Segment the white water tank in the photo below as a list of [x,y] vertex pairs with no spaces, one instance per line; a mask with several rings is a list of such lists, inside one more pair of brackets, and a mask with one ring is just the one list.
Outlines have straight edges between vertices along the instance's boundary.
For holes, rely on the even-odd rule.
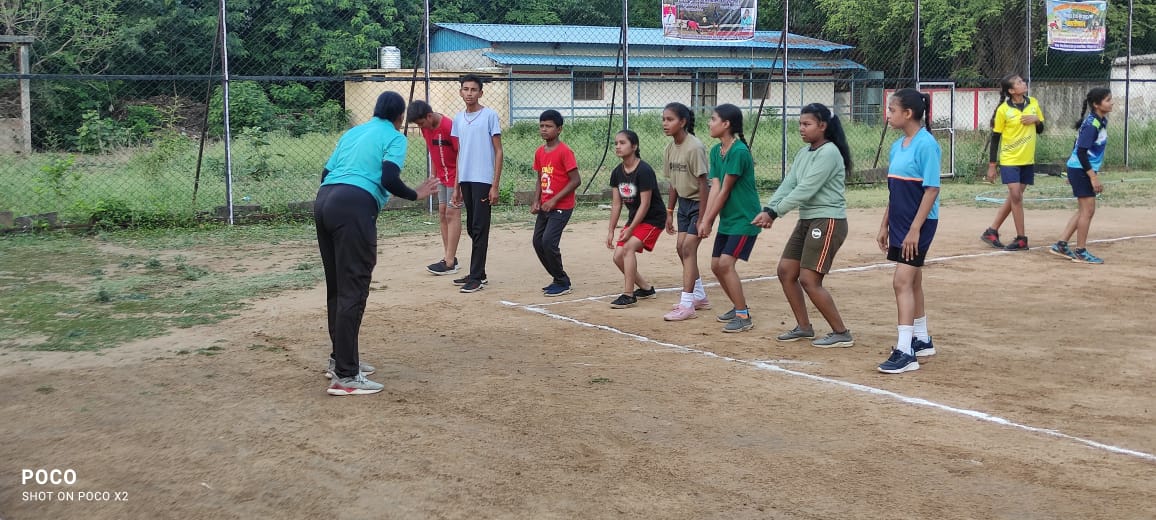
[[391,70],[395,70],[401,68],[401,54],[400,49],[394,46],[386,46],[380,48],[380,69]]

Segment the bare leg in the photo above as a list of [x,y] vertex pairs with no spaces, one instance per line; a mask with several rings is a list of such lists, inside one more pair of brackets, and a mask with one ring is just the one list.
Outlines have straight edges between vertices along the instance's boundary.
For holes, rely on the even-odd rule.
[[712,270],[724,291],[733,304],[734,308],[740,310],[747,309],[747,305],[743,291],[741,280],[735,268],[736,258],[729,255],[723,255],[716,258],[712,258]]
[[802,288],[830,326],[833,332],[843,332],[847,330],[843,322],[832,297],[822,284],[825,275],[809,269],[804,269],[800,276]]
[[919,275],[920,268],[915,267],[904,264],[898,264],[893,278],[893,287],[896,298],[899,325],[913,326],[916,313],[917,300],[915,294],[915,287],[916,279]]
[[453,266],[460,240],[462,228],[461,215],[462,209],[439,205],[439,211],[441,218],[441,229],[445,253],[445,261],[447,266]]
[[1024,219],[1023,200],[1023,194],[1027,185],[1020,183],[1012,183],[1008,185],[1009,192],[1007,202],[1010,202],[1010,210],[1017,234],[1017,236],[1026,236]]
[[805,303],[803,287],[800,283],[800,261],[783,258],[778,262],[777,274],[784,293],[797,324],[800,328],[808,330],[812,329]]
[[1081,212],[1080,208],[1077,208],[1077,210],[1071,217],[1065,226],[1064,230],[1060,238],[1060,241],[1068,242],[1075,233],[1077,229],[1078,222]]
[[679,233],[677,240],[677,249],[683,268],[683,292],[692,293],[694,290],[695,282],[700,278],[700,273],[697,261],[698,250],[701,240],[697,235],[693,235],[686,233]]
[[1096,201],[1095,197],[1082,197],[1078,199],[1079,209],[1077,227],[1077,248],[1085,248],[1091,221],[1095,213],[1096,207]]

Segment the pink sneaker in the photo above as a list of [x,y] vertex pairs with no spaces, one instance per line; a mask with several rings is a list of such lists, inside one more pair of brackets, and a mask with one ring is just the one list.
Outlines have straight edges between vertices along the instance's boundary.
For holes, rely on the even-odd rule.
[[[711,309],[712,306],[709,299],[705,298],[701,300],[694,300],[694,310],[706,310]],[[672,309],[676,309],[680,307],[681,303],[676,303],[672,305]]]
[[692,308],[683,307],[679,305],[663,316],[665,321],[682,321],[690,319],[694,319],[698,317],[694,309]]

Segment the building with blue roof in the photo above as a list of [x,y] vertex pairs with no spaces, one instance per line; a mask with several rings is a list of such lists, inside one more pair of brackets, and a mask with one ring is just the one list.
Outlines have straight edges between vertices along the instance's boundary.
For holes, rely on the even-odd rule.
[[[656,111],[670,101],[679,101],[704,111],[722,102],[757,108],[768,84],[776,84],[766,94],[766,106],[781,106],[783,93],[777,85],[785,71],[788,79],[787,106],[801,106],[815,101],[835,106],[835,80],[846,78],[865,67],[845,57],[850,46],[794,34],[786,33],[787,61],[779,50],[782,31],[756,31],[754,39],[742,41],[668,39],[661,28],[631,28],[628,32],[630,81],[628,99],[632,111],[643,112]],[[621,106],[622,92],[613,92],[614,81],[620,80],[621,58],[619,53],[620,27],[439,23],[430,40],[430,69],[486,72],[497,80],[508,79],[507,121],[537,117],[542,109],[555,108],[572,117],[605,116],[611,103]]]
[[[786,114],[797,114],[800,106],[817,101],[849,114],[851,99],[845,81],[866,68],[845,56],[851,46],[794,34],[786,34],[787,58],[784,62],[780,49],[781,31],[756,31],[753,39],[742,41],[672,39],[665,36],[662,28],[631,28],[628,32],[629,92],[621,92],[620,27],[443,23],[433,24],[430,46],[431,89],[429,102],[438,110],[452,114],[461,108],[457,79],[469,72],[489,78],[482,103],[498,111],[505,125],[521,120],[536,120],[543,109],[557,109],[567,117],[605,117],[612,107],[619,113],[625,94],[632,114],[659,112],[668,102],[679,101],[703,113],[724,102],[755,110],[765,98],[765,107],[782,107],[785,103],[781,80],[787,75]],[[372,101],[383,88],[407,92],[413,71],[370,69],[350,73],[373,81],[347,82],[347,102],[356,123],[369,118]]]

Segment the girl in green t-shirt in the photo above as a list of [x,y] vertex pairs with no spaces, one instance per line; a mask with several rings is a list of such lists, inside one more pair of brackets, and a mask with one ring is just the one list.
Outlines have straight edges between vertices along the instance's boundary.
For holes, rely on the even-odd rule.
[[734,333],[748,331],[754,327],[745,298],[740,278],[735,267],[737,260],[748,260],[760,228],[750,223],[761,209],[756,187],[753,160],[743,134],[743,115],[739,108],[731,104],[718,105],[712,114],[708,125],[711,137],[721,140],[710,150],[709,165],[709,196],[698,225],[698,236],[703,239],[709,238],[716,216],[720,220],[712,254],[711,268],[724,291],[735,307],[730,311],[718,316],[718,321],[726,323],[723,332]]

